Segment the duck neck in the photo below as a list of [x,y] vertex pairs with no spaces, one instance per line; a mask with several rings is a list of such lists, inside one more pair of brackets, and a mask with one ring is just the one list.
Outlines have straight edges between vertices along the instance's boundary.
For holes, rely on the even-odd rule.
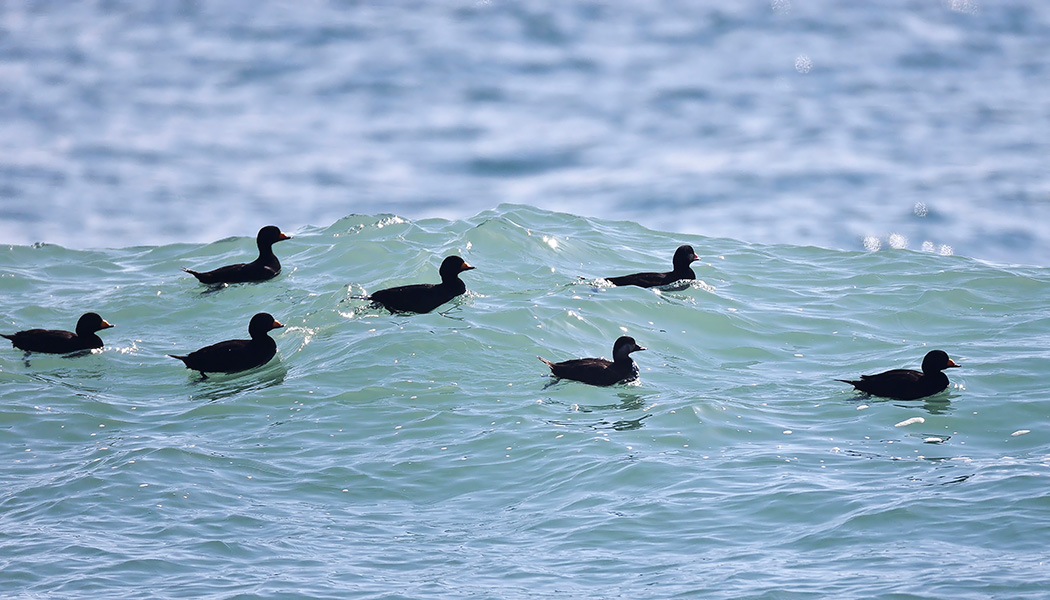
[[260,241],[259,243],[258,241],[259,259],[264,260],[276,258],[274,253],[272,249],[272,244],[267,243]]
[[450,275],[442,277],[441,285],[447,287],[455,289],[464,288],[465,290],[465,285],[459,278],[459,273],[455,273]]
[[923,372],[922,378],[927,380],[934,381],[939,381],[948,382],[948,379],[946,375],[943,371],[936,371],[932,372]]
[[251,340],[254,342],[261,342],[272,341],[269,335],[269,330],[261,331],[250,331],[249,332]]
[[695,274],[691,267],[690,267],[688,263],[683,265],[675,265],[673,273],[681,279],[686,278],[691,279],[695,279]]

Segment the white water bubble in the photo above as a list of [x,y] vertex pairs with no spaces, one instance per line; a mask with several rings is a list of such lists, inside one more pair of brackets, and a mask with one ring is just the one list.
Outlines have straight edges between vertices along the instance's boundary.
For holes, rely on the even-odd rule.
[[953,12],[971,15],[976,15],[978,11],[978,2],[975,0],[945,0],[945,5]]
[[924,203],[920,201],[915,203],[913,210],[914,214],[919,217],[926,217],[928,213],[928,208]]
[[898,427],[905,427],[914,424],[920,424],[925,423],[925,419],[922,417],[913,417],[897,423],[893,426]]
[[379,220],[375,225],[378,230],[387,226],[403,224],[407,222],[403,219],[396,216],[386,217]]
[[863,240],[863,245],[865,250],[872,252],[878,251],[881,247],[881,242],[878,237],[872,236],[866,236]]
[[788,14],[792,8],[790,0],[772,0],[771,5],[772,12],[783,15]]
[[941,245],[938,253],[943,256],[952,256],[954,252],[953,253],[953,248],[949,245]]
[[922,243],[921,250],[924,252],[932,253],[936,251],[936,247],[934,243],[930,241],[925,241]]
[[888,240],[888,244],[895,249],[906,249],[908,246],[908,241],[907,237],[898,233],[894,233],[889,236]]
[[811,60],[807,55],[801,55],[796,58],[795,63],[795,68],[798,73],[803,74],[807,74],[813,69],[813,64]]

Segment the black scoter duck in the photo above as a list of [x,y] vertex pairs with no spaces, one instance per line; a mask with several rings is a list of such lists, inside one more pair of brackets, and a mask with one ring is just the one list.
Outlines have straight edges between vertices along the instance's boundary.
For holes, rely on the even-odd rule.
[[474,268],[458,256],[449,256],[444,259],[439,269],[441,284],[414,284],[378,290],[367,297],[374,303],[380,305],[393,312],[426,313],[466,292],[465,284],[458,278],[460,273]]
[[183,356],[177,355],[167,355],[184,362],[187,368],[199,371],[205,378],[207,372],[234,373],[263,365],[270,361],[276,353],[277,347],[275,341],[269,337],[268,331],[285,326],[268,313],[258,313],[250,321],[248,328],[251,340],[230,340],[217,343],[200,349]]
[[613,362],[600,358],[584,358],[555,363],[542,357],[536,357],[549,366],[554,376],[560,378],[570,379],[597,386],[608,386],[622,382],[628,382],[637,379],[639,375],[639,369],[630,356],[631,352],[646,350],[646,348],[639,346],[633,338],[628,336],[622,336],[615,341],[613,348]]
[[658,273],[654,272],[639,273],[605,279],[617,286],[627,286],[632,285],[646,288],[667,285],[682,280],[696,280],[696,275],[690,267],[690,263],[700,259],[690,245],[682,245],[676,249],[673,258],[673,270],[669,272]]
[[275,226],[265,226],[257,233],[257,244],[259,252],[259,258],[249,263],[243,263],[225,266],[211,271],[199,272],[186,268],[185,271],[195,276],[201,283],[208,284],[239,283],[264,281],[275,277],[280,271],[281,265],[272,248],[272,244],[292,238]]
[[942,350],[933,350],[926,354],[922,363],[922,372],[906,369],[896,369],[873,375],[862,375],[860,380],[836,380],[853,385],[857,390],[876,396],[905,400],[914,400],[938,393],[948,388],[949,380],[942,370],[949,368],[960,367]]
[[80,316],[75,328],[75,333],[63,330],[30,329],[18,332],[14,334],[0,334],[3,337],[12,341],[13,346],[27,352],[35,352],[59,354],[64,354],[103,347],[103,341],[95,332],[113,327],[96,313],[90,312]]

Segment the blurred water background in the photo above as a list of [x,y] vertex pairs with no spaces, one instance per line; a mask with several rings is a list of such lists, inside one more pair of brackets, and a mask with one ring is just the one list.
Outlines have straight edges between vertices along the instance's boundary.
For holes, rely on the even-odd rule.
[[1045,265],[1050,257],[1050,177],[1046,159],[1050,152],[1050,6],[1036,1],[901,0],[873,3],[809,0],[738,2],[663,0],[636,3],[472,0],[447,2],[10,1],[0,5],[0,238],[11,243],[49,242],[79,248],[208,241],[253,232],[262,223],[323,226],[349,214],[397,213],[410,218],[464,218],[506,202],[642,223],[649,228],[761,242],[853,249],[896,246],[956,253],[995,261]]
[[[6,598],[1044,598],[1050,583],[1045,540],[1050,533],[1050,412],[1047,408],[1050,273],[1048,145],[1050,4],[1003,1],[549,2],[2,2],[0,8],[0,329],[71,328],[82,311],[96,310],[113,324],[102,351],[75,358],[31,355],[0,345],[0,594]],[[201,380],[164,354],[245,335],[248,319],[262,309],[280,319],[278,360],[245,374]],[[898,402],[860,396],[834,379],[917,364],[934,347],[960,361],[947,391],[924,402]],[[464,275],[469,293],[431,315],[391,317],[357,298],[386,285],[435,280],[440,259],[453,252],[478,268]],[[639,384],[604,389],[550,380],[537,357],[607,356],[621,333],[641,342]],[[296,237],[275,247],[285,269],[274,281],[209,291],[181,271],[250,259],[255,230],[272,222]],[[683,242],[698,250],[697,282],[663,291],[607,287],[601,277],[670,267],[670,255]]]

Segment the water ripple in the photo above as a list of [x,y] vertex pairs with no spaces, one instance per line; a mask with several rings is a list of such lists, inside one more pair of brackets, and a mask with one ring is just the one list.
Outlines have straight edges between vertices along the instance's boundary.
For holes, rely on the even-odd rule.
[[[1025,595],[1045,580],[1034,561],[1049,523],[1039,508],[1050,456],[1043,386],[1050,318],[1044,303],[1050,284],[1046,269],[996,266],[971,259],[906,250],[870,253],[768,245],[647,230],[636,225],[505,205],[459,222],[354,214],[325,227],[305,227],[279,249],[286,270],[275,281],[205,291],[179,267],[224,262],[251,251],[250,236],[205,244],[82,251],[17,246],[0,255],[0,273],[18,292],[0,297],[7,328],[69,326],[87,305],[115,323],[101,352],[76,358],[0,353],[4,466],[0,473],[0,540],[9,581],[23,596],[151,589],[170,597],[237,595],[337,597],[348,589],[377,598],[396,588],[406,595],[534,595],[608,590],[613,579],[637,596],[660,584],[670,596],[705,590],[712,597],[771,594],[789,585],[803,595],[949,592],[975,597],[976,582]],[[288,325],[276,333],[278,360],[248,373],[201,379],[164,354],[246,334],[247,318],[263,309]],[[961,364],[948,391],[922,403],[863,398],[834,379],[918,364],[925,351],[944,348]],[[384,285],[435,280],[441,258],[455,251],[478,267],[464,276],[471,293],[428,315],[391,316],[355,298]],[[607,389],[551,380],[536,356],[609,356],[612,340],[626,332],[650,349],[636,355],[641,382]],[[702,282],[665,290],[605,287],[601,276],[664,267],[680,243],[691,243],[704,260],[694,266]],[[939,574],[965,564],[971,583],[950,581]],[[715,575],[700,575],[695,564],[717,567]]]

